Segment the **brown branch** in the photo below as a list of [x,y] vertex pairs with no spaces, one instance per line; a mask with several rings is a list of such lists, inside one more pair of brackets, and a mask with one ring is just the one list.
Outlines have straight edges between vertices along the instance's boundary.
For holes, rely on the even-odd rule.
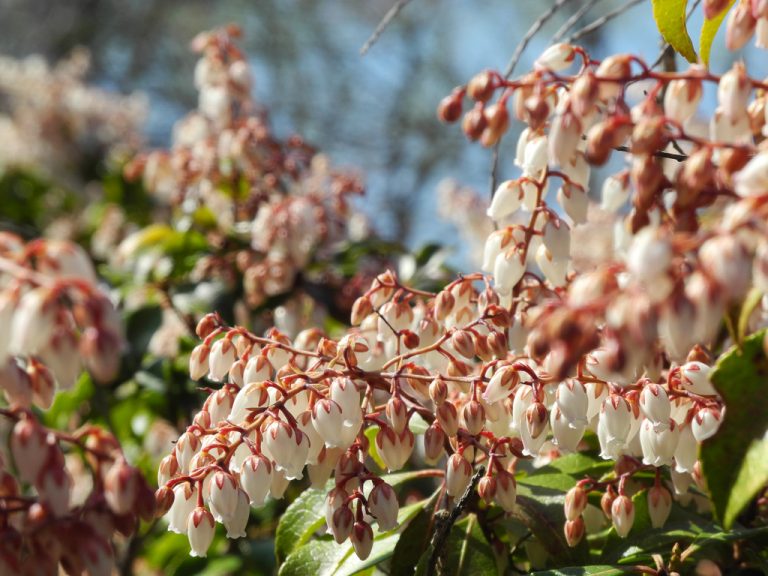
[[619,16],[633,7],[647,0],[629,0],[628,2],[605,14],[572,34],[566,41],[570,43],[574,42],[586,35],[595,31],[603,26],[613,19]]

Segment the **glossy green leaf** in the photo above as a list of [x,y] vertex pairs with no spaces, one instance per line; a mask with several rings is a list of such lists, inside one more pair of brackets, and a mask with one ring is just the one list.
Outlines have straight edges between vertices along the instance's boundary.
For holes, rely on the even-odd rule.
[[709,64],[711,50],[714,39],[729,9],[735,2],[735,0],[730,0],[727,8],[722,11],[718,16],[709,20],[705,19],[701,29],[699,45],[699,50],[701,59],[707,67]]
[[697,57],[692,42],[687,30],[686,21],[686,14],[687,0],[652,0],[653,15],[660,33],[666,42],[690,62],[697,62]]
[[[442,567],[440,574],[444,576],[462,576],[489,575],[498,573],[496,562],[491,546],[487,541],[476,516],[473,514],[454,524],[444,545],[444,556],[441,561]],[[423,576],[431,560],[432,548],[430,547],[422,556],[418,564],[415,574],[417,576]]]
[[279,570],[279,576],[350,576],[361,572],[390,558],[394,552],[404,526],[425,508],[426,500],[403,508],[398,513],[399,528],[389,532],[379,533],[374,529],[374,541],[371,553],[365,560],[360,560],[354,553],[351,543],[347,541],[340,545],[328,536],[312,540],[302,546],[296,548],[288,557]]
[[716,515],[726,528],[730,528],[741,511],[768,481],[768,441],[765,436],[768,429],[768,414],[763,403],[755,400],[764,397],[766,383],[768,379],[768,360],[763,349],[764,330],[745,339],[741,348],[734,347],[721,357],[712,374],[712,382],[723,397],[727,409],[721,427],[716,435],[703,443],[700,453],[700,458]]

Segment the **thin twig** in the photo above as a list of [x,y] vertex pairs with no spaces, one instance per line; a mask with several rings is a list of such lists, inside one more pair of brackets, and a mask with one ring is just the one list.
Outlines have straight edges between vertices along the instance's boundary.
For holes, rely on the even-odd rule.
[[485,467],[481,465],[471,479],[469,484],[451,512],[436,526],[435,533],[432,540],[432,551],[427,568],[427,576],[433,575],[443,553],[443,549],[453,526],[469,503],[471,497],[480,479],[485,472]]
[[[675,160],[681,162],[687,160],[688,156],[684,154],[678,154],[662,151],[657,151],[650,154],[656,157]],[[617,146],[613,150],[624,152],[630,152],[630,149],[626,146]]]
[[569,17],[551,39],[551,44],[555,44],[559,42],[584,15],[596,4],[602,0],[588,0],[573,14]]
[[539,31],[558,11],[562,6],[572,0],[555,0],[554,4],[535,21],[518,44],[504,72],[504,77],[509,78],[512,74],[520,59],[523,53],[532,39]]
[[399,13],[411,0],[398,0],[384,16],[360,50],[360,55],[364,56],[377,41],[384,31]]
[[570,43],[573,42],[605,25],[608,22],[624,13],[636,5],[648,0],[629,0],[629,1],[604,15],[572,34],[566,41]]

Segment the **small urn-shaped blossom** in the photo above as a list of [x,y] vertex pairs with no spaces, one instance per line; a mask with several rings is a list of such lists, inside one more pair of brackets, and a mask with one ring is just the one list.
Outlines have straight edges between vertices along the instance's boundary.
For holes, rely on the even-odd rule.
[[621,538],[626,538],[634,523],[635,511],[633,502],[627,495],[620,495],[611,503],[611,516],[612,522],[617,534]]
[[672,80],[668,85],[664,97],[664,111],[666,116],[682,124],[694,116],[702,96],[702,80],[691,78]]
[[211,348],[209,359],[209,378],[216,381],[222,381],[229,371],[232,365],[237,359],[237,354],[235,346],[228,338],[223,338],[214,342]]
[[462,455],[455,453],[448,459],[446,471],[446,491],[448,495],[455,498],[459,497],[463,494],[470,482],[472,474],[472,466]]
[[11,452],[21,480],[27,483],[35,483],[48,454],[48,450],[45,430],[37,421],[30,417],[22,418],[14,425],[11,436]]
[[247,457],[243,463],[240,473],[240,482],[243,489],[249,497],[250,504],[254,506],[259,506],[264,503],[266,497],[270,490],[270,486],[272,473],[272,466],[268,459],[262,455],[253,454]]
[[598,422],[598,437],[601,447],[601,456],[606,459],[616,459],[626,444],[632,425],[632,411],[628,403],[623,397],[613,394],[603,401]]
[[568,380],[558,385],[556,393],[556,402],[563,416],[571,427],[585,426],[588,422],[587,417],[589,402],[586,389],[582,383],[576,380]]
[[565,516],[567,520],[571,521],[581,516],[588,503],[587,494],[585,490],[580,486],[577,485],[572,488],[566,493],[564,507]]
[[375,442],[380,456],[390,472],[399,470],[405,465],[413,450],[415,442],[415,438],[412,432],[406,427],[399,435],[393,429],[388,426],[382,426],[377,434]]
[[403,400],[399,397],[395,396],[388,401],[385,408],[387,417],[394,431],[399,434],[402,433],[408,424],[409,419],[407,406]]
[[384,482],[381,482],[372,489],[368,499],[368,509],[371,514],[377,521],[380,531],[384,532],[394,529],[397,525],[397,518],[399,510],[399,506],[396,495],[392,487]]
[[568,547],[576,547],[582,539],[585,533],[585,524],[584,519],[580,516],[579,516],[572,520],[567,520],[564,525],[564,533]]
[[691,423],[680,426],[680,433],[678,439],[678,443],[674,453],[675,465],[675,470],[679,473],[688,472],[692,472],[698,456],[698,443],[693,433]]
[[341,407],[331,399],[323,398],[315,404],[312,410],[312,423],[315,429],[322,438],[328,447],[344,447],[344,439],[343,418]]
[[487,385],[483,394],[483,398],[487,403],[491,404],[508,398],[519,381],[518,371],[511,366],[505,366],[498,369],[493,375]]
[[201,380],[209,371],[209,364],[210,348],[207,344],[203,343],[194,348],[190,354],[189,363],[189,367],[190,377],[194,380]]
[[179,466],[183,473],[187,473],[189,470],[189,465],[194,455],[197,453],[201,446],[201,442],[198,436],[189,431],[182,434],[179,438],[175,446],[174,452]]
[[446,401],[440,405],[436,413],[437,419],[444,432],[449,436],[455,436],[458,431],[458,415],[455,405],[451,402]]
[[333,511],[331,515],[331,522],[329,528],[333,536],[335,541],[339,544],[343,543],[351,534],[354,522],[354,514],[348,504],[342,504]]
[[546,49],[536,60],[534,64],[534,68],[544,70],[549,70],[555,72],[559,72],[569,67],[574,60],[576,52],[573,45],[566,43],[557,43]]
[[649,514],[653,528],[662,528],[666,522],[670,514],[672,505],[672,495],[666,488],[660,485],[655,485],[648,490],[647,498]]
[[210,506],[215,518],[222,523],[234,516],[238,501],[238,490],[236,480],[229,474],[222,471],[218,471],[213,474],[209,487]]
[[202,507],[196,507],[190,515],[188,521],[187,534],[190,544],[191,549],[190,556],[206,558],[208,549],[212,542],[215,531],[215,523],[212,514],[206,509]]
[[472,400],[464,406],[462,413],[465,426],[470,435],[478,435],[483,430],[485,423],[486,412],[481,403],[474,400]]
[[643,412],[648,419],[655,424],[661,424],[666,425],[669,420],[671,412],[671,407],[669,399],[665,389],[661,386],[655,383],[651,383],[644,386],[640,396],[640,406]]
[[234,513],[228,518],[224,519],[223,523],[227,531],[226,538],[237,539],[246,536],[246,529],[250,513],[249,497],[242,489],[237,489],[237,502]]
[[667,426],[658,427],[648,420],[642,422],[639,433],[639,437],[643,455],[643,463],[656,466],[670,465],[676,450],[680,434],[680,429],[674,420],[669,420]]
[[359,559],[364,560],[370,555],[373,544],[373,532],[371,527],[366,521],[356,521],[349,536],[355,552]]
[[[518,180],[508,180],[501,183],[495,191],[490,206],[487,211],[487,215],[494,220],[500,220],[518,211],[522,204],[522,189]],[[503,235],[498,235],[497,238],[501,239]]]
[[425,458],[428,463],[436,463],[438,459],[442,456],[444,449],[444,444],[446,436],[438,422],[435,422],[428,427],[424,434],[424,446]]
[[135,505],[138,491],[138,471],[130,466],[123,458],[119,458],[110,468],[105,477],[104,483],[105,487],[105,497],[109,506],[116,514],[120,515],[125,514],[131,511]]
[[511,512],[515,509],[517,492],[516,489],[516,482],[513,475],[503,470],[499,470],[496,475],[495,493],[494,498],[498,505],[506,512]]
[[185,482],[176,486],[173,490],[173,503],[168,513],[169,521],[168,530],[180,534],[186,533],[188,526],[188,520],[196,505],[197,494],[198,486],[192,488],[189,483]]
[[586,430],[586,423],[575,426],[567,421],[563,415],[559,405],[555,405],[550,413],[550,425],[552,430],[554,441],[558,448],[563,453],[568,453],[575,452]]
[[698,361],[694,361],[686,363],[680,367],[681,383],[685,390],[700,395],[716,395],[717,393],[710,381],[709,377],[711,370],[710,366]]
[[303,475],[302,470],[307,461],[309,450],[309,439],[301,431],[282,421],[274,421],[267,428],[264,435],[264,445],[274,461],[277,469],[283,471],[288,480],[301,479]]
[[691,427],[694,438],[700,443],[713,436],[719,428],[722,418],[722,414],[719,409],[711,407],[706,407],[699,410],[695,415],[691,423]]

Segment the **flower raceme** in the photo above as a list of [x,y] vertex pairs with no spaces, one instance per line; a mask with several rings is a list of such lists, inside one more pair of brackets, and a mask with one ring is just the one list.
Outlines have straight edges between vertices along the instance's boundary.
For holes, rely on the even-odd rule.
[[[190,356],[191,377],[219,383],[160,469],[158,500],[172,530],[185,531],[197,507],[210,510],[215,521],[226,524],[219,502],[227,485],[227,502],[261,504],[266,497],[281,498],[289,481],[308,475],[312,486],[322,487],[333,477],[326,501],[326,524],[337,543],[348,541],[362,559],[370,553],[374,524],[380,532],[396,528],[398,493],[382,479],[379,461],[387,471],[437,463],[423,475],[442,478],[445,499],[456,501],[473,488],[484,502],[511,513],[516,501],[515,472],[526,458],[538,463],[585,448],[584,435],[596,436],[601,458],[615,462],[613,472],[600,479],[584,478],[565,497],[564,536],[575,547],[588,529],[588,493],[602,493],[601,508],[621,538],[630,534],[635,517],[634,490],[647,489],[651,523],[660,527],[669,516],[672,497],[681,498],[700,477],[697,444],[715,434],[727,411],[708,376],[723,338],[722,315],[765,280],[768,211],[765,151],[758,147],[764,128],[764,86],[738,65],[720,77],[696,67],[684,72],[659,73],[635,56],[619,55],[597,62],[579,47],[560,45],[545,52],[528,75],[509,80],[493,72],[482,73],[442,101],[437,114],[446,121],[460,120],[465,97],[475,101],[461,124],[468,136],[489,145],[499,141],[513,116],[527,125],[519,139],[515,161],[521,175],[499,185],[487,212],[498,228],[486,236],[481,273],[462,275],[434,294],[407,286],[392,272],[381,273],[352,307],[351,328],[334,340],[313,328],[291,338],[274,328],[260,336],[211,314],[200,320],[197,332],[201,341]],[[589,197],[591,166],[604,164],[617,148],[628,155],[629,167],[605,179],[598,208]],[[598,217],[613,224],[612,240],[601,255],[585,254],[577,236]],[[704,84],[718,85],[718,105],[707,137],[693,129]],[[194,534],[193,552],[204,554],[205,532]],[[647,470],[656,470],[652,485],[644,484]],[[552,202],[549,191],[554,183],[559,189]],[[629,89],[642,83],[644,95]]]

